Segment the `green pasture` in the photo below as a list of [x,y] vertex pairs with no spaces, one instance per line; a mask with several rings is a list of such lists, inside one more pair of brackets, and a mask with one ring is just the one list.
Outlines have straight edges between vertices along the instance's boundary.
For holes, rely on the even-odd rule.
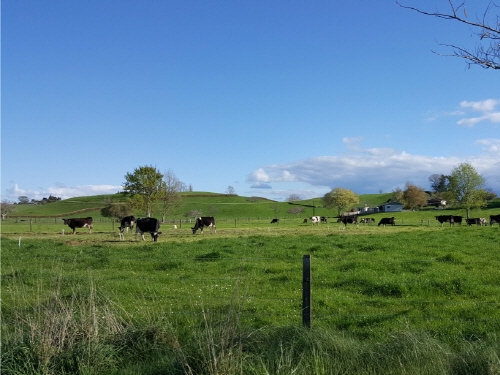
[[[189,218],[180,216],[168,218],[158,242],[136,240],[133,233],[125,233],[125,240],[120,242],[116,221],[91,214],[95,219],[93,234],[82,228],[73,236],[59,217],[8,217],[1,226],[2,370],[8,374],[94,373],[99,374],[290,374],[326,374],[335,373],[370,374],[426,373],[459,374],[474,373],[497,374],[500,369],[500,226],[442,226],[433,218],[437,214],[465,214],[460,210],[431,210],[371,215],[378,221],[382,217],[395,216],[397,226],[358,225],[346,227],[332,219],[326,225],[303,224],[303,218],[282,214],[278,225],[269,223],[273,215],[268,202],[229,202],[243,197],[218,197],[219,203],[206,202],[204,197],[193,197],[193,208],[203,203],[216,205],[217,234],[191,234]],[[312,328],[302,332],[302,260],[305,253],[311,256],[312,288]],[[496,201],[487,209],[473,212],[473,217],[487,217],[500,211]],[[243,211],[242,206],[257,207],[268,205],[252,211]]]

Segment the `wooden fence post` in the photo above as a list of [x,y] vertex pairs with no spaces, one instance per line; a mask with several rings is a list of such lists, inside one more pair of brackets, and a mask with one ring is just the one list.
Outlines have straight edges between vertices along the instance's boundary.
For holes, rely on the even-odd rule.
[[310,255],[303,255],[303,275],[302,298],[302,321],[303,325],[307,328],[311,328],[311,262]]
[[32,220],[31,216],[29,220],[30,226],[30,232],[32,232]]

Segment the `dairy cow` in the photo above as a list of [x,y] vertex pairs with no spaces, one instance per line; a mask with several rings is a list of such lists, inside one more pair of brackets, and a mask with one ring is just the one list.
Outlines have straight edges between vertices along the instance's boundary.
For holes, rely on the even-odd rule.
[[321,220],[320,216],[313,216],[309,218],[311,221],[313,225],[318,224],[319,224]]
[[438,215],[440,216],[435,216],[436,220],[438,220],[441,224],[442,227],[445,222],[449,222],[451,227],[453,224],[454,226],[454,216],[452,215]]
[[209,217],[198,217],[196,220],[195,225],[192,229],[194,235],[199,228],[202,235],[204,227],[210,227],[210,233],[214,232],[215,234],[216,232],[215,220],[213,216]]
[[86,227],[89,229],[89,233],[93,232],[92,231],[92,224],[93,220],[91,216],[86,218],[80,218],[62,219],[64,224],[69,226],[73,231],[74,235],[76,231],[76,228],[82,228]]
[[395,218],[393,217],[389,218],[382,218],[378,224],[378,226],[383,225],[383,226],[390,225],[394,226],[395,224]]
[[154,242],[157,242],[158,237],[161,232],[159,232],[160,222],[155,218],[137,218],[136,225],[136,232],[135,237],[137,237],[137,233],[140,233],[143,241],[145,241],[144,234],[146,232],[150,233],[151,237]]
[[119,228],[119,229],[122,234],[125,228],[126,228],[128,233],[128,231],[129,227],[132,231],[136,220],[134,216],[126,216],[128,217],[124,217],[121,221],[121,224]]
[[463,220],[463,217],[461,216],[453,216],[453,221],[455,225],[457,223],[461,225]]
[[490,215],[490,226],[492,226],[495,222],[499,224],[500,227],[500,215]]
[[358,225],[357,216],[345,216],[338,218],[337,222],[342,222],[346,227],[347,225],[348,224],[353,224]]
[[362,218],[361,217],[360,222],[364,224],[366,223],[367,224],[374,223],[375,221],[375,219],[373,218]]
[[279,218],[274,218],[276,219],[272,219],[271,224],[276,223],[276,224],[279,223]]

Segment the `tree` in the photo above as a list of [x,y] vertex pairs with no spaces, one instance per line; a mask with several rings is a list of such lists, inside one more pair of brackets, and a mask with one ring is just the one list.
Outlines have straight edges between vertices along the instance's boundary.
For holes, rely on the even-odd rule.
[[286,199],[287,202],[291,202],[300,200],[300,196],[296,194],[292,194],[287,198]]
[[418,207],[427,206],[427,195],[423,189],[417,186],[410,182],[406,182],[405,189],[403,192],[402,197],[402,202],[405,208],[414,209]]
[[178,180],[174,173],[169,169],[165,174],[161,182],[160,187],[158,194],[158,198],[162,203],[162,224],[165,220],[165,217],[167,212],[171,211],[180,205],[182,201],[182,197],[179,193],[183,190],[184,185],[182,182]]
[[113,203],[109,202],[106,206],[101,209],[101,215],[104,217],[111,217],[120,220],[123,218],[132,214],[132,208],[130,203]]
[[305,210],[305,208],[304,207],[300,207],[296,206],[298,207],[293,207],[288,210],[287,213],[290,214],[298,216],[298,215],[302,214]]
[[10,201],[6,200],[2,200],[1,203],[0,208],[2,219],[3,220],[7,214],[8,214],[14,210],[15,208],[14,204]]
[[344,211],[348,208],[355,204],[359,203],[359,196],[355,193],[348,189],[344,189],[339,187],[335,187],[331,192],[325,194],[323,198],[323,203],[325,207],[330,208],[337,208],[338,212],[338,216],[341,216]]
[[499,14],[500,7],[491,1],[480,17],[477,15],[475,20],[470,20],[466,11],[465,2],[457,3],[452,0],[448,0],[449,6],[449,11],[443,13],[439,11],[432,12],[424,11],[418,8],[402,5],[396,0],[397,4],[403,8],[410,9],[424,15],[431,16],[442,19],[455,21],[469,27],[474,35],[478,38],[475,48],[470,49],[451,44],[438,44],[452,49],[452,53],[443,55],[438,53],[439,55],[456,57],[464,59],[469,65],[478,65],[484,68],[490,68],[495,70],[500,69],[500,18]]
[[142,166],[135,169],[133,173],[127,173],[125,176],[126,181],[123,185],[124,191],[130,193],[136,201],[139,207],[146,210],[147,217],[151,216],[152,207],[158,198],[159,193],[163,176],[155,167],[149,166]]
[[236,192],[234,188],[235,187],[229,186],[228,187],[226,190],[226,194],[232,194],[230,195],[236,194]]
[[452,170],[449,180],[449,189],[455,198],[457,203],[466,209],[467,218],[469,218],[469,210],[472,208],[478,208],[485,205],[485,199],[484,188],[485,180],[475,169],[470,163],[466,162],[460,164]]
[[28,204],[29,202],[29,198],[26,196],[20,196],[18,197],[19,203],[20,204]]
[[446,176],[442,174],[433,174],[429,177],[429,181],[431,186],[432,191],[436,193],[440,193],[446,191],[447,189],[447,183],[449,176]]

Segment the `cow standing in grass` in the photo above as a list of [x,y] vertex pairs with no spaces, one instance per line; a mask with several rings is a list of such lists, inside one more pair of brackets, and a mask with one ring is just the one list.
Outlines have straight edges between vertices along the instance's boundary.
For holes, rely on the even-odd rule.
[[144,234],[146,232],[150,233],[151,237],[154,242],[157,242],[159,234],[162,234],[159,232],[160,224],[157,218],[138,218],[136,222],[136,237],[138,232],[140,233],[143,241],[145,241]]
[[92,233],[92,224],[93,220],[91,216],[86,218],[80,218],[62,219],[64,224],[69,226],[73,231],[74,235],[76,231],[76,228],[82,228],[87,227],[89,230],[89,234]]
[[215,220],[213,216],[211,217],[198,217],[196,220],[195,225],[192,229],[194,235],[199,228],[201,233],[202,235],[204,227],[210,227],[210,233],[216,233],[216,231]]

